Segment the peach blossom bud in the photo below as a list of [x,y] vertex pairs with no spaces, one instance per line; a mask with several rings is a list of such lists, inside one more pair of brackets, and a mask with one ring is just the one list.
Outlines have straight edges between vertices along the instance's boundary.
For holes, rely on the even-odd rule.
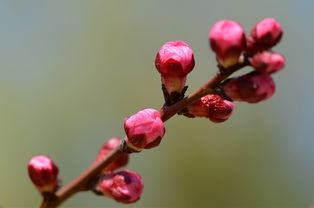
[[225,83],[224,88],[225,93],[231,98],[236,101],[242,101],[250,103],[257,103],[268,99],[274,95],[275,89],[275,82],[269,74],[265,74],[257,72],[251,72],[251,73],[238,77],[231,79]]
[[128,204],[138,201],[143,190],[143,185],[142,180],[140,175],[133,171],[127,170],[124,171],[114,172],[107,175],[106,175],[100,179],[95,188],[97,192],[101,193],[105,196],[112,198],[118,202]]
[[172,41],[164,44],[160,49],[157,54],[155,61],[155,65],[158,71],[161,75],[161,81],[165,86],[169,95],[173,92],[181,93],[185,85],[186,81],[186,75],[193,70],[195,64],[193,52],[189,45],[182,41]]
[[43,193],[46,192],[52,193],[56,191],[58,187],[58,180],[57,176],[59,171],[58,168],[49,157],[42,155],[32,157],[28,164],[28,171],[30,178],[39,191]]
[[165,128],[160,116],[160,113],[154,109],[148,108],[142,110],[135,114],[125,119],[124,126],[127,137],[126,142],[129,147],[134,150],[139,151],[143,149],[149,149],[158,146],[165,132]]
[[188,108],[188,113],[197,117],[204,117],[208,118],[212,121],[218,123],[222,122],[228,119],[231,115],[233,111],[234,105],[233,103],[223,98],[216,94],[211,94],[205,96],[191,104]]
[[236,22],[229,20],[221,20],[214,25],[211,29],[209,35],[210,45],[212,49],[216,54],[216,59],[223,67],[227,68],[237,63],[238,63],[240,55],[244,51],[246,42],[245,37],[245,33],[241,25]]
[[[98,155],[95,160],[94,163],[96,163],[102,160],[106,155],[110,154],[111,151],[116,148],[121,144],[122,140],[121,138],[112,138],[105,143],[103,145],[100,149]],[[107,166],[102,170],[102,173],[110,172],[120,168],[124,166],[128,163],[129,157],[129,155],[125,153],[122,153],[118,158],[113,161]]]
[[261,21],[255,25],[250,34],[247,41],[247,47],[249,55],[252,55],[257,52],[270,49],[271,48],[277,44],[280,40],[282,36],[283,32],[281,27],[279,23],[273,18],[266,18]]
[[281,54],[269,52],[270,51],[263,51],[265,52],[258,53],[253,56],[251,61],[251,65],[258,71],[264,73],[273,73],[282,70],[285,64],[285,60],[283,56]]
[[232,79],[228,79],[227,82],[224,83],[224,93],[230,98],[235,101],[243,101],[241,95],[240,95],[237,83],[238,83],[238,79],[234,78],[230,78]]

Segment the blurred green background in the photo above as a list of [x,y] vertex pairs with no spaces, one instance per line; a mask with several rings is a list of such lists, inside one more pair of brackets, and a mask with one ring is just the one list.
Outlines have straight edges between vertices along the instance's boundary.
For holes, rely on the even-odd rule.
[[248,33],[256,22],[267,17],[274,17],[282,24],[285,33],[282,42],[275,50],[284,54],[287,60],[286,69],[274,76],[277,84],[277,93],[269,101],[253,105],[237,102],[233,116],[225,123],[215,124],[203,119],[190,119],[176,116],[166,124],[167,132],[162,143],[158,148],[133,155],[127,168],[138,172],[142,175],[145,186],[142,198],[138,203],[129,206],[118,204],[112,200],[90,194],[79,194],[67,201],[62,207],[146,207],[150,208],[195,207],[236,208],[308,208],[314,205],[314,171],[313,76],[314,1],[310,0],[213,0],[203,1],[131,0],[127,1],[111,0],[21,1],[15,0],[7,1],[2,0],[0,6],[0,207],[37,207],[40,197],[28,178],[26,164],[33,155],[47,154],[59,165],[63,182],[67,183],[88,167],[96,155],[99,147],[107,138],[124,136],[123,119],[145,107],[159,108],[163,101],[160,89],[160,78],[154,67],[155,54],[164,42],[172,40],[183,40],[190,44],[195,53],[196,67],[188,78],[190,91],[206,81],[215,73],[215,55],[209,50],[207,36],[210,28],[217,20],[232,19],[241,23]]

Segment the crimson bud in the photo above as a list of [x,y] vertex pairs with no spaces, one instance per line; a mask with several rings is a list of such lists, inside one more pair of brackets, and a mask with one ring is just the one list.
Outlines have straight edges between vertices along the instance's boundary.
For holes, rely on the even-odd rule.
[[131,116],[125,119],[124,126],[125,131],[127,136],[126,140],[127,146],[134,150],[139,151],[143,149],[149,149],[158,146],[165,132],[165,128],[160,116],[160,114],[156,109],[146,108]]
[[143,185],[141,177],[139,174],[133,171],[127,170],[123,170],[125,171],[114,172],[107,175],[106,175],[99,180],[95,188],[97,192],[101,193],[105,196],[112,198],[118,202],[128,204],[138,201],[143,190]]
[[245,33],[241,25],[234,21],[228,20],[222,20],[214,24],[210,31],[209,35],[210,45],[212,49],[216,54],[216,58],[220,65],[221,65],[225,68],[227,68],[237,63],[238,63],[240,55],[244,51],[246,42],[245,37]]
[[274,95],[275,91],[275,83],[271,76],[268,74],[256,72],[252,72],[238,77],[229,79],[224,86],[224,93],[231,98],[236,101],[242,101],[250,103],[257,103],[268,99]]
[[285,58],[280,54],[267,51],[263,51],[265,52],[258,53],[253,56],[251,60],[251,65],[258,71],[262,73],[272,73],[277,72],[283,69],[285,64]]
[[48,156],[40,155],[32,158],[31,159],[28,164],[28,172],[31,180],[38,190],[43,193],[47,192],[52,193],[56,191],[58,187],[58,180],[57,176],[59,171],[58,168]]
[[273,18],[267,18],[260,21],[260,22],[255,25],[247,39],[247,51],[249,55],[252,55],[257,52],[267,50],[271,48],[277,44],[280,40],[282,36],[283,33],[281,25]]
[[172,41],[166,43],[161,47],[156,56],[155,65],[157,69],[161,76],[161,80],[165,87],[169,95],[174,92],[181,93],[184,87],[186,82],[186,78],[187,74],[193,70],[195,64],[193,52],[189,45],[182,41]]
[[189,106],[188,107],[188,113],[194,116],[199,117],[203,117],[207,118],[216,123],[219,123],[224,121],[228,119],[231,115],[233,111],[234,105],[233,103],[227,100],[216,94],[209,94],[196,101]]

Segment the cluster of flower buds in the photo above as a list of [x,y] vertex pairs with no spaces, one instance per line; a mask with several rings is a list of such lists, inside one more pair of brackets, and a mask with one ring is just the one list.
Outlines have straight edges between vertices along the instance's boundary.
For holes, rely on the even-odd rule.
[[97,182],[95,187],[94,190],[97,194],[99,194],[112,198],[118,202],[127,204],[136,202],[140,197],[141,194],[143,190],[143,185],[141,177],[139,174],[133,171],[128,170],[124,170],[124,171],[115,172],[105,175],[101,176]]
[[[204,117],[216,123],[225,122],[232,114],[234,107],[233,101],[242,101],[250,103],[256,103],[270,98],[275,92],[275,83],[271,76],[275,72],[282,70],[285,64],[284,56],[269,50],[279,42],[282,36],[282,30],[280,25],[274,18],[267,18],[256,24],[250,34],[246,36],[242,26],[235,21],[223,20],[216,23],[209,32],[209,40],[211,49],[215,52],[220,72],[230,72],[228,73],[220,73],[206,85],[202,86],[193,96],[187,97],[192,103],[186,107],[187,103],[181,102],[183,110],[177,113],[190,117]],[[112,138],[101,147],[93,165],[98,171],[105,162],[111,161],[97,176],[88,182],[91,190],[98,194],[112,198],[118,202],[127,204],[135,202],[139,199],[143,189],[143,184],[140,175],[130,170],[116,171],[128,163],[129,157],[128,153],[140,151],[153,148],[159,145],[165,133],[164,121],[166,117],[163,113],[163,120],[156,109],[146,108],[123,120],[126,135],[125,139]],[[166,108],[181,101],[187,88],[186,83],[187,76],[193,69],[195,64],[193,52],[189,45],[182,41],[172,41],[164,44],[158,52],[155,61],[155,66],[160,73]],[[48,156],[36,156],[31,159],[28,164],[29,177],[42,194],[55,192],[58,188],[58,168]],[[247,65],[253,66],[254,71],[238,77],[227,79],[230,74]],[[111,154],[112,158],[106,161],[106,157]],[[201,99],[194,101],[197,97]]]
[[33,183],[42,194],[53,193],[58,189],[58,174],[59,170],[58,168],[48,156],[40,155],[32,158],[31,159],[28,164],[28,171],[30,178]]
[[[128,161],[128,154],[123,153],[102,170],[103,175],[99,175],[96,182],[92,183],[92,189],[96,194],[105,196],[112,198],[118,202],[127,204],[135,202],[139,199],[143,189],[143,184],[140,175],[133,171],[127,170],[116,172],[113,171],[126,165]],[[142,110],[131,116],[125,119],[124,126],[126,134],[127,135],[125,140],[127,147],[133,151],[130,152],[138,152],[144,149],[149,149],[158,146],[165,133],[165,128],[159,112],[153,109],[148,108]],[[102,146],[94,163],[98,163],[100,161],[114,149],[121,145],[122,139],[118,138],[112,138]]]
[[[98,180],[92,182],[90,187],[95,193],[112,198],[118,202],[129,204],[135,202],[139,199],[143,189],[143,184],[140,175],[133,171],[127,170],[116,172],[115,171],[128,163],[129,157],[128,153],[122,153],[119,157],[114,160],[102,170],[96,178]],[[144,109],[133,115],[125,119],[124,125],[127,136],[125,140],[127,147],[135,151],[140,151],[144,149],[149,149],[158,146],[165,132],[165,128],[159,112],[153,109]],[[31,179],[42,194],[49,193],[54,193],[58,187],[58,168],[48,156],[36,156],[31,159],[28,165],[29,174]],[[119,138],[111,138],[101,147],[93,165],[96,165],[102,161],[113,150],[119,147],[123,140]]]
[[[239,23],[231,20],[223,20],[214,24],[209,33],[209,41],[211,49],[215,52],[217,61],[219,65],[220,70],[228,71],[242,63],[247,63],[255,69],[254,71],[245,75],[227,80],[220,86],[218,91],[213,91],[214,94],[207,95],[196,101],[179,113],[189,117],[204,117],[209,119],[214,122],[223,122],[229,118],[233,110],[233,103],[230,101],[242,101],[252,103],[256,103],[270,98],[275,93],[275,84],[270,74],[277,72],[283,69],[285,64],[285,60],[283,56],[269,50],[279,42],[283,33],[280,25],[274,18],[268,18],[261,21],[255,25],[250,34],[246,36],[245,31]],[[181,41],[172,41],[163,45],[157,54],[155,64],[158,71],[161,75],[166,105],[171,105],[183,98],[186,88],[185,86],[187,74],[192,71],[195,64],[192,51],[188,45]]]
[[[261,52],[269,50],[279,42],[283,34],[282,29],[280,25],[274,18],[268,18],[261,21],[255,25],[251,32],[246,38],[244,30],[241,25],[233,21],[229,20],[223,20],[218,22],[214,25],[210,31],[209,35],[210,45],[212,49],[216,53],[216,57],[219,64],[225,68],[230,67],[240,62],[241,55],[243,54],[249,57],[252,57],[259,52]],[[273,65],[269,68],[276,68],[270,70],[271,72],[278,71],[283,67],[283,63],[279,64],[279,62],[284,62],[283,57],[277,54],[273,53],[265,53],[255,58],[257,63],[259,66],[258,68],[268,68],[267,64],[268,65]],[[265,71],[264,69],[260,70]],[[268,72],[269,70],[265,70]]]
[[270,74],[277,72],[283,69],[285,64],[285,60],[283,56],[269,50],[279,42],[283,33],[280,25],[274,18],[267,18],[256,24],[252,30],[249,36],[245,37],[244,31],[240,25],[230,20],[223,20],[215,24],[211,30],[209,35],[211,47],[216,54],[218,62],[225,70],[239,63],[244,59],[248,60],[250,65],[256,70],[253,72],[225,81],[223,86],[224,92],[229,98],[235,101],[242,101],[252,103],[263,101],[271,97],[275,92],[275,83]]

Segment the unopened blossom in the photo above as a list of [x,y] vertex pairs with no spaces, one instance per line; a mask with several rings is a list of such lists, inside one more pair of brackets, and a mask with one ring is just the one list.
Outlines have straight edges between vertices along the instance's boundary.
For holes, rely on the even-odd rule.
[[258,53],[253,56],[251,60],[251,65],[258,71],[264,73],[272,73],[277,72],[283,69],[285,64],[285,58],[280,54],[267,51],[263,51],[265,52]]
[[[121,138],[112,138],[105,143],[103,145],[99,150],[99,152],[94,162],[95,163],[96,163],[100,161],[106,156],[111,153],[111,151],[118,147],[121,144],[122,140]],[[113,161],[102,170],[102,173],[113,171],[122,167],[126,165],[127,164],[129,159],[129,155],[125,153],[122,153],[118,158]]]
[[242,101],[250,103],[257,103],[268,99],[274,95],[275,91],[275,83],[271,76],[271,75],[263,73],[256,72],[252,72],[245,75],[239,77],[233,78],[226,82],[224,86],[224,92],[231,98],[236,101]]
[[189,45],[182,41],[172,41],[164,44],[157,53],[155,61],[155,65],[157,69],[161,76],[161,80],[165,87],[169,95],[174,92],[181,93],[184,87],[186,82],[186,78],[187,74],[193,70],[195,64],[193,52]]
[[230,117],[232,113],[234,108],[234,104],[231,102],[227,100],[216,94],[210,94],[205,96],[204,96],[190,105],[189,107],[188,105],[188,113],[194,116],[199,117],[204,117],[209,119],[214,122],[218,123],[222,122],[226,120]]
[[123,170],[125,171],[114,172],[107,175],[106,175],[100,179],[95,188],[97,192],[101,193],[105,196],[112,198],[118,202],[128,204],[136,202],[140,197],[143,190],[143,185],[141,177],[139,174],[133,171],[127,170]]
[[257,52],[267,50],[271,48],[277,44],[280,40],[283,34],[283,31],[281,25],[273,18],[267,18],[260,21],[260,22],[255,25],[247,39],[247,50],[249,55],[252,55]]
[[241,25],[234,21],[230,20],[222,20],[214,24],[210,31],[209,35],[210,45],[212,49],[216,54],[216,58],[220,65],[227,68],[239,62],[239,58],[242,52],[244,51],[246,42],[245,37],[245,33]]
[[128,146],[132,149],[139,151],[143,149],[149,149],[158,146],[165,132],[165,128],[161,118],[160,114],[156,109],[146,108],[129,117],[125,119],[124,127],[127,137],[126,141]]
[[38,190],[43,193],[46,192],[51,192],[49,193],[55,192],[58,187],[58,180],[57,176],[59,171],[58,168],[48,156],[43,155],[39,155],[32,158],[31,159],[28,163],[28,172],[31,180]]

